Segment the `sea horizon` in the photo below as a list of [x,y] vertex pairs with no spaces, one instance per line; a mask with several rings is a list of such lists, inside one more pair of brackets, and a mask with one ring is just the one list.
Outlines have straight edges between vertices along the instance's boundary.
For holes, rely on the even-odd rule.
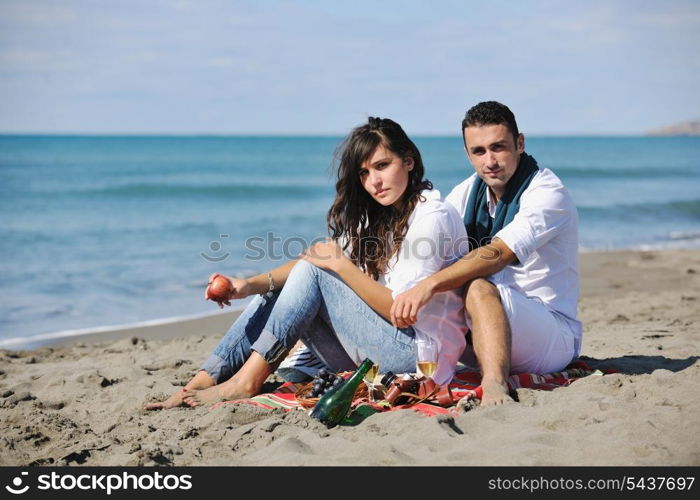
[[[342,133],[251,133],[179,132],[0,132],[0,137],[45,137],[68,138],[74,137],[95,138],[221,138],[242,138],[246,139],[255,138],[269,139],[280,138],[315,138],[342,139],[346,135]],[[663,135],[643,132],[635,133],[624,133],[626,132],[604,134],[588,133],[542,133],[532,134],[521,131],[527,138],[620,138],[677,138],[697,137],[699,136],[688,134]],[[453,134],[429,133],[410,134],[410,138],[428,138],[449,139],[462,137],[457,133]]]

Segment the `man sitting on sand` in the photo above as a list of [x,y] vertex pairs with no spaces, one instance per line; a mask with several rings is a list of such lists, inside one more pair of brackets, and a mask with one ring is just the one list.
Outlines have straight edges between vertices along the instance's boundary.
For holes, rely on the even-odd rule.
[[471,332],[465,359],[476,357],[482,373],[483,405],[494,405],[511,402],[506,381],[510,373],[545,373],[563,369],[580,351],[582,329],[577,317],[577,303],[579,291],[578,257],[578,215],[570,195],[558,177],[547,168],[539,168],[534,158],[524,152],[525,141],[509,108],[497,102],[481,102],[468,110],[462,124],[465,151],[476,173],[454,188],[446,199],[463,217],[469,238],[470,252],[454,264],[421,281],[413,288],[397,296],[391,309],[392,323],[401,329],[415,323],[421,307],[437,293],[465,285],[466,320]]

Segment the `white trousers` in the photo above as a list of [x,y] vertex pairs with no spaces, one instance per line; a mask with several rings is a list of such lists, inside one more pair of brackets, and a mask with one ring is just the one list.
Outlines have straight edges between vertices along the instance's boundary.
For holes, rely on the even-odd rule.
[[[497,288],[511,328],[511,373],[536,373],[543,374],[561,370],[567,366],[575,355],[575,345],[574,336],[566,322],[551,312],[539,301],[528,298],[518,291],[505,285],[497,284]],[[471,368],[478,367],[472,347],[467,344],[467,349],[461,360]],[[471,318],[465,313],[467,325],[471,330]]]

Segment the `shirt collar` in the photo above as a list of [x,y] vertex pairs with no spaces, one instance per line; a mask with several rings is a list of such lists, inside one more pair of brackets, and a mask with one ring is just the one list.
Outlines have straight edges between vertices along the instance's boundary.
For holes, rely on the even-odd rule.
[[495,215],[497,203],[493,201],[490,188],[487,187],[486,192],[487,200],[487,206],[489,214],[491,218],[495,218]]

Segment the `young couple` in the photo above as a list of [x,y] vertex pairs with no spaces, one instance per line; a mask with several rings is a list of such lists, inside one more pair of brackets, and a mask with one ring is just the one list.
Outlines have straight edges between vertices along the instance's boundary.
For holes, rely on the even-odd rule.
[[[449,383],[460,359],[482,370],[483,406],[510,402],[506,380],[511,371],[541,373],[562,369],[580,352],[581,324],[575,319],[578,294],[578,218],[569,194],[551,170],[539,168],[532,157],[524,153],[524,140],[508,107],[490,100],[472,107],[461,124],[465,150],[476,172],[443,200],[425,177],[420,152],[398,124],[388,119],[370,118],[367,124],[354,129],[341,146],[337,168],[336,198],[326,217],[331,239],[308,248],[298,259],[247,280],[228,277],[233,289],[229,300],[256,295],[186,387],[162,402],[148,404],[147,410],[246,398],[259,393],[266,378],[271,374],[299,340],[325,365],[334,371],[353,370],[367,356],[384,371],[411,372],[415,370],[415,337],[430,337],[439,345],[438,365],[433,377],[438,385]],[[462,257],[459,246],[468,237],[472,248]]]

